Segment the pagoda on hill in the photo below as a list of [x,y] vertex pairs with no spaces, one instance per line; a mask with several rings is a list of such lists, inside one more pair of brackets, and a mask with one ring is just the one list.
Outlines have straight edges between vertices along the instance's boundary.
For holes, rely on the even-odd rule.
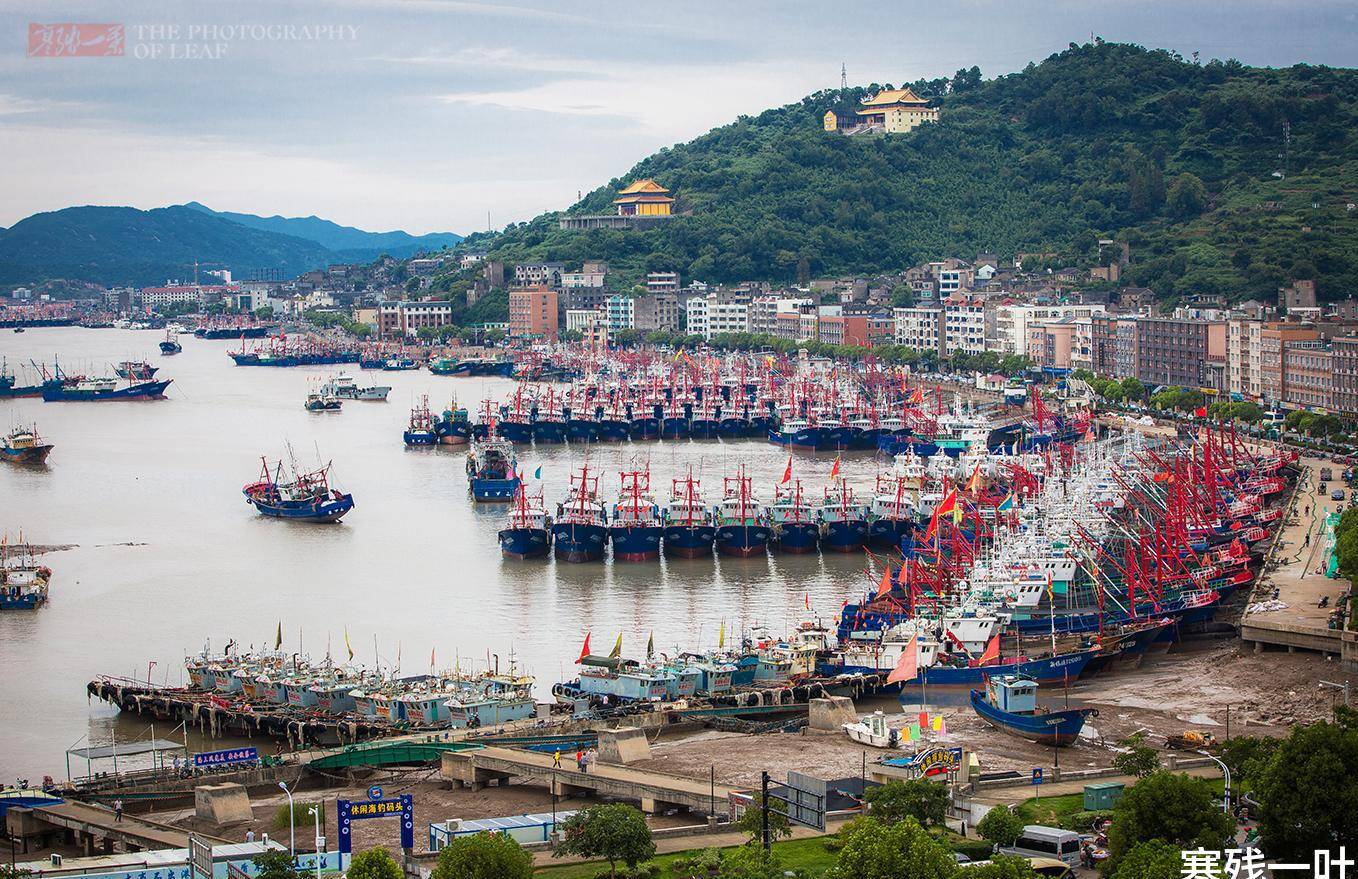
[[675,199],[670,196],[670,191],[650,178],[643,178],[622,189],[614,200],[618,216],[652,217],[670,216]]
[[862,107],[856,111],[856,121],[840,119],[832,110],[826,112],[823,122],[826,131],[853,134],[869,132],[888,133],[903,133],[908,132],[927,122],[937,121],[939,117],[939,108],[929,106],[927,101],[919,97],[909,88],[885,90],[864,101]]

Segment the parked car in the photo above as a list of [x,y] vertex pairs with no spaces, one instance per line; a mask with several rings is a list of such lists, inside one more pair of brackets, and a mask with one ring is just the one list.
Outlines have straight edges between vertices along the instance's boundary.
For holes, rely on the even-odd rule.
[[1330,494],[1331,499],[1335,501],[1343,501],[1345,496],[1342,489],[1336,488]]

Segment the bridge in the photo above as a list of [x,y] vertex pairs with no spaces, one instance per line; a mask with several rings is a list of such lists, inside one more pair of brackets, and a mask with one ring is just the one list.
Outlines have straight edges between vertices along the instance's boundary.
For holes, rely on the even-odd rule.
[[[8,829],[12,837],[43,836],[57,830],[82,846],[87,855],[93,855],[100,851],[111,853],[117,845],[126,851],[174,848],[188,848],[188,833],[181,829],[124,814],[120,819],[111,808],[85,803],[66,802],[55,805],[11,808],[6,816]],[[198,833],[208,841],[223,843],[228,841]]]
[[480,748],[488,745],[536,750],[548,753],[559,749],[562,753],[597,746],[598,734],[590,732],[574,735],[552,736],[499,736],[475,742],[461,741],[443,741],[429,737],[424,740],[408,739],[393,741],[382,741],[350,746],[304,761],[307,768],[322,770],[418,764],[438,762],[444,753]]
[[681,807],[711,815],[730,814],[730,796],[735,789],[711,781],[667,774],[620,765],[595,763],[585,772],[578,771],[573,759],[563,759],[560,768],[554,766],[553,756],[546,753],[497,747],[484,747],[459,751],[447,751],[442,755],[441,774],[443,778],[478,790],[490,781],[500,782],[513,777],[528,778],[545,783],[555,795],[564,796],[591,791],[598,796],[637,801],[645,812],[652,813],[671,807]]

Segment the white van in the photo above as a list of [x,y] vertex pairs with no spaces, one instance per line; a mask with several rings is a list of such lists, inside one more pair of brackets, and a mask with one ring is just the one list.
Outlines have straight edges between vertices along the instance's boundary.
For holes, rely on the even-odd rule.
[[1038,825],[1027,825],[1012,846],[1002,847],[998,850],[1004,854],[1011,854],[1026,857],[1037,857],[1057,859],[1071,866],[1080,864],[1080,852],[1081,842],[1079,834],[1068,830]]

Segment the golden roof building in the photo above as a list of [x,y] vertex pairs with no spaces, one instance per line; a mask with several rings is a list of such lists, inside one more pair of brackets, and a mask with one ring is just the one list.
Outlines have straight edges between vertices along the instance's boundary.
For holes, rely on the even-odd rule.
[[669,191],[652,179],[644,178],[624,188],[614,200],[619,216],[670,216],[674,199],[670,196]]
[[[919,97],[909,88],[885,90],[863,102],[863,106],[857,110],[858,124],[850,132],[873,130],[889,133],[902,133],[910,131],[922,124],[939,120],[939,108],[929,106],[927,101]],[[830,121],[827,117],[825,130],[831,130]]]

